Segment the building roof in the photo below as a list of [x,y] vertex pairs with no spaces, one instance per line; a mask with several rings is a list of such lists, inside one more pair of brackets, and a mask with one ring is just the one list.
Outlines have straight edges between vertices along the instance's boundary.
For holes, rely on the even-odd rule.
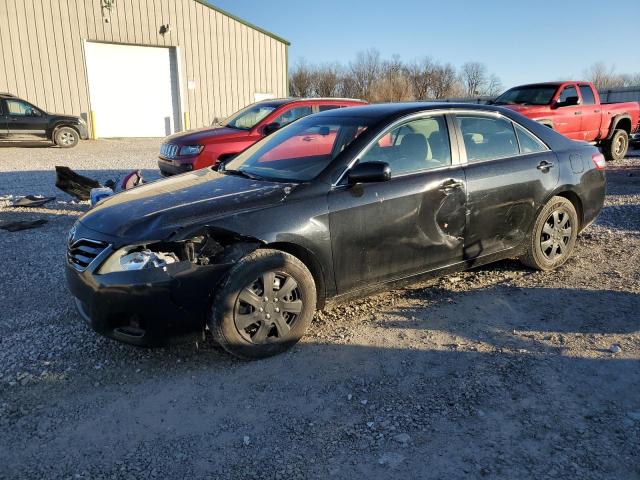
[[229,17],[245,25],[250,28],[258,31],[272,38],[289,46],[291,42],[269,31],[259,27],[230,13],[229,12],[218,7],[213,5],[206,0],[194,0],[197,2],[220,13]]

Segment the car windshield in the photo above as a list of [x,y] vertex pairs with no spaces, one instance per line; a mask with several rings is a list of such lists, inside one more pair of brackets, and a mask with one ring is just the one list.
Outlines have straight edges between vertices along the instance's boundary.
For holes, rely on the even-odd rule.
[[244,130],[249,130],[276,109],[275,106],[268,104],[253,104],[237,112],[222,122],[223,125],[232,128]]
[[321,115],[308,117],[297,121],[257,143],[232,160],[225,164],[223,170],[230,174],[242,174],[249,177],[288,182],[304,182],[313,179],[329,165],[334,158],[339,154],[370,125],[372,119],[346,116],[332,117]]
[[514,87],[501,95],[495,100],[494,104],[501,105],[517,104],[526,105],[545,105],[550,104],[554,94],[558,87],[554,85],[540,85],[536,86]]

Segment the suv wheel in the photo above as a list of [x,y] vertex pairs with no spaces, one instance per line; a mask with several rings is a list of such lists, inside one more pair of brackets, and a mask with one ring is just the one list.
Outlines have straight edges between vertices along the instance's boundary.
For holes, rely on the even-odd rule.
[[228,352],[238,357],[248,359],[263,358],[283,352],[299,341],[311,323],[316,308],[316,290],[313,277],[304,264],[294,256],[281,251],[264,249],[255,251],[242,259],[232,268],[215,292],[208,324],[216,341]]
[[575,246],[579,225],[577,214],[573,205],[567,198],[556,196],[551,199],[538,215],[532,231],[527,240],[526,253],[520,258],[521,262],[530,267],[540,270],[552,270],[562,265],[570,256]]
[[77,131],[70,127],[64,127],[57,129],[54,135],[54,140],[55,144],[63,148],[69,148],[73,147],[78,144],[79,139],[79,135]]
[[618,129],[615,132],[612,138],[603,145],[603,152],[607,160],[618,160],[624,158],[628,150],[629,142],[627,131]]

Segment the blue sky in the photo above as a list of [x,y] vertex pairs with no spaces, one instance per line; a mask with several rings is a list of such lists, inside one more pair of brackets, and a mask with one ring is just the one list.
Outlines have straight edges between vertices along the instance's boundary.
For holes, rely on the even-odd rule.
[[640,73],[640,0],[617,0],[614,8],[611,2],[590,0],[531,1],[513,0],[453,0],[441,1],[419,0],[371,1],[359,0],[211,0],[213,4],[291,41],[290,56],[291,65],[301,58],[313,63],[336,61],[347,63],[359,52],[375,46],[385,58],[398,53],[404,61],[426,56],[458,66],[469,60],[484,62],[490,71],[500,77],[505,87],[523,83],[581,77],[586,67],[597,61],[603,61],[615,67],[618,73]]

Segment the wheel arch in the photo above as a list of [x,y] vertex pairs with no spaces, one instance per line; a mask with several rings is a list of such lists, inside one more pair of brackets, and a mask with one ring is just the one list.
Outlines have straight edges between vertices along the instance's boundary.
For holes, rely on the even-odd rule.
[[627,134],[631,133],[633,127],[631,117],[629,114],[620,114],[613,117],[611,121],[609,132],[606,139],[610,140],[614,135],[616,130],[624,130]]
[[304,264],[308,268],[312,275],[316,285],[317,301],[317,309],[322,309],[326,302],[326,286],[325,273],[321,264],[313,253],[308,249],[298,244],[287,242],[275,242],[263,245],[259,248],[268,249],[273,249],[282,251],[294,256]]
[[55,141],[55,136],[59,129],[67,127],[73,129],[77,133],[80,138],[81,134],[81,133],[78,127],[73,125],[73,124],[64,123],[60,123],[53,126],[50,137],[51,141]]
[[580,197],[570,186],[564,186],[557,189],[554,193],[549,196],[545,202],[540,208],[538,214],[544,207],[553,197],[557,196],[565,198],[571,202],[575,209],[578,217],[579,225],[579,231],[581,231],[584,225],[584,211],[582,199]]

